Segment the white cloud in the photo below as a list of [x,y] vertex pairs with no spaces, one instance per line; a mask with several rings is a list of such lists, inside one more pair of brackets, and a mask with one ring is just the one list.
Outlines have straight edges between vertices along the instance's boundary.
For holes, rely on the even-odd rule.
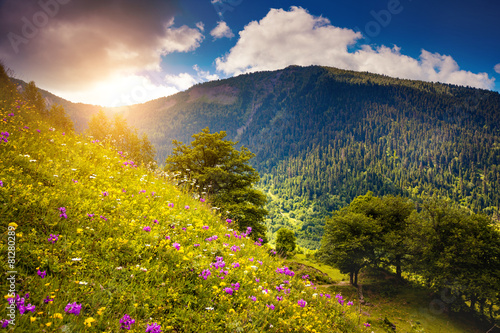
[[193,75],[186,72],[175,75],[165,75],[165,82],[167,85],[176,87],[180,91],[185,90],[198,83],[215,80],[219,79],[219,76],[215,74],[210,74],[209,71],[204,71],[200,69],[198,65],[194,65],[193,68],[197,75]]
[[225,21],[219,21],[217,25],[210,33],[210,35],[214,37],[214,41],[216,39],[223,38],[225,37],[230,38],[234,37],[234,33],[231,30],[227,25]]
[[494,68],[495,72],[499,74],[500,74],[500,63],[499,63],[495,65]]
[[201,31],[203,32],[204,30],[204,23],[200,21],[201,22],[196,23],[196,27]]
[[180,90],[185,90],[189,88],[198,82],[191,74],[187,73],[181,73],[177,75],[166,75],[165,78],[165,82],[170,85],[174,86]]
[[[224,56],[216,59],[216,70],[232,75],[255,71],[280,69],[290,65],[321,65],[359,71],[367,71],[402,78],[450,83],[481,88],[492,89],[494,85],[494,78],[490,78],[485,72],[477,74],[460,69],[457,63],[451,56],[438,54],[422,50],[418,60],[400,53],[400,49],[396,46],[390,48],[385,46],[373,47],[366,45],[360,45],[359,41],[362,37],[361,33],[357,33],[352,30],[333,26],[327,18],[311,16],[305,9],[298,7],[293,7],[288,11],[281,9],[271,9],[267,15],[259,21],[250,22],[239,34],[239,39],[236,45]],[[348,51],[351,46],[358,46],[358,50],[353,52]]]

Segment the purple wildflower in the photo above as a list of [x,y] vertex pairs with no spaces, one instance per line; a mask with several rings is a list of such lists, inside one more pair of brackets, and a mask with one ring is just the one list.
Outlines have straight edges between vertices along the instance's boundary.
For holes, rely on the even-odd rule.
[[204,269],[206,270],[203,270],[201,274],[199,276],[203,277],[204,280],[208,280],[207,279],[211,274],[210,270],[208,269]]
[[301,299],[298,301],[298,305],[303,308],[306,306],[307,302],[305,300]]
[[43,279],[46,275],[46,271],[41,272],[38,268],[37,274]]
[[177,249],[175,250],[179,250],[180,248],[180,244],[178,243],[174,243],[171,245],[175,248]]
[[257,299],[255,296],[249,296],[250,299],[255,302]]
[[145,332],[148,333],[160,333],[162,332],[161,327],[159,324],[155,323],[151,324],[148,324],[148,325]]
[[143,229],[144,231],[149,232],[151,231],[151,227],[149,226],[145,226]]
[[34,313],[36,307],[33,305],[29,304],[26,306],[22,305],[18,306],[21,316],[22,315],[27,311],[32,311],[30,312]]
[[275,308],[274,304],[271,304],[267,305],[266,303],[266,305],[269,309],[274,310]]
[[5,319],[0,321],[2,329],[3,328],[9,327],[8,326],[10,322],[8,319]]
[[79,315],[81,310],[81,304],[77,304],[76,302],[72,303],[68,303],[66,307],[65,308],[65,312],[69,313],[70,314]]
[[224,291],[229,294],[232,295],[233,293],[234,292],[232,288],[226,287],[228,288],[224,288]]
[[120,324],[122,324],[123,325],[119,328],[122,329],[130,330],[131,329],[131,325],[135,323],[135,320],[131,318],[128,314],[125,314],[120,320]]
[[49,242],[54,243],[57,241],[58,241],[59,237],[59,233],[58,235],[50,234],[49,238],[48,239]]

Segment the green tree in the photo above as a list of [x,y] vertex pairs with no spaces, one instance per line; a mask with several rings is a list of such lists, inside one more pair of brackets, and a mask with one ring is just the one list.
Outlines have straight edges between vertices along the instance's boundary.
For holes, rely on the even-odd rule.
[[107,140],[120,151],[123,151],[127,157],[137,163],[142,163],[146,165],[153,163],[156,152],[153,146],[150,142],[146,134],[141,137],[137,134],[137,130],[133,128],[129,127],[125,118],[121,115],[115,115],[112,121],[109,119],[101,109],[98,113],[93,115],[88,124],[88,128],[87,133],[97,140],[103,141]]
[[458,308],[466,306],[466,300],[470,309],[476,311],[476,304],[483,315],[485,305],[490,305],[490,317],[493,305],[498,306],[500,285],[500,233],[492,222],[491,218],[477,214],[472,214],[465,209],[452,206],[449,202],[433,198],[427,200],[422,204],[423,208],[419,214],[412,215],[412,238],[413,266],[415,273],[423,277],[430,287],[437,292],[447,288],[454,299],[453,305]]
[[45,100],[39,91],[34,81],[30,81],[26,86],[24,89],[23,94],[24,99],[29,103],[34,106],[41,115],[47,115],[48,113]]
[[50,123],[54,125],[56,127],[62,130],[67,132],[74,131],[74,127],[73,123],[66,113],[64,109],[61,105],[54,104],[48,112],[49,118]]
[[402,279],[402,266],[403,262],[407,257],[409,252],[408,248],[410,223],[409,225],[409,217],[414,209],[414,204],[407,199],[397,196],[388,195],[381,198],[373,196],[373,192],[369,192],[365,195],[356,197],[349,206],[349,210],[354,212],[363,214],[373,219],[380,229],[380,232],[377,237],[377,263],[383,263],[387,265],[393,265],[396,269],[397,278]]
[[186,145],[181,142],[173,141],[174,148],[172,154],[166,158],[165,170],[176,174],[183,180],[187,180],[195,191],[201,196],[209,195],[213,205],[221,208],[221,211],[226,213],[227,217],[235,221],[240,231],[245,231],[248,227],[252,227],[252,237],[265,239],[265,230],[264,219],[268,212],[263,207],[267,200],[263,193],[254,188],[254,184],[259,181],[259,176],[255,169],[249,165],[249,160],[256,156],[243,146],[239,152],[234,146],[238,143],[224,139],[227,132],[210,133],[209,129],[205,128],[200,133],[192,135],[194,139],[190,145]]
[[350,275],[350,284],[357,285],[359,271],[364,267],[373,263],[376,257],[375,253],[377,236],[380,232],[380,227],[376,224],[372,218],[364,214],[351,212],[347,208],[337,212],[330,218],[326,220],[321,246],[317,254],[322,261],[330,265],[337,267],[342,273]]
[[294,251],[296,247],[296,239],[295,234],[293,231],[286,228],[280,228],[277,233],[276,240],[276,251],[282,256],[286,257]]

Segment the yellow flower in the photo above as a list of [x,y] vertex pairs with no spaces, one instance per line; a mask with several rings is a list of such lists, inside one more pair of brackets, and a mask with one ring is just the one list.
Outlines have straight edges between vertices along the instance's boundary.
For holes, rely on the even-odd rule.
[[77,233],[82,233],[83,231],[83,229],[79,228],[77,228]]
[[97,314],[99,315],[103,315],[101,314],[105,311],[106,307],[102,307],[98,309]]
[[61,313],[55,313],[52,317],[52,318],[59,319],[63,319],[63,317]]
[[15,230],[18,226],[15,222],[11,222],[10,224],[9,222],[9,226],[13,227]]
[[92,318],[92,317],[88,317],[90,318],[87,318],[84,322],[85,325],[89,327],[91,327],[91,323],[96,321],[95,320],[95,319]]
[[52,322],[50,322],[48,323],[44,324],[48,327],[52,325]]
[[32,322],[36,321],[36,317],[30,317],[30,322]]

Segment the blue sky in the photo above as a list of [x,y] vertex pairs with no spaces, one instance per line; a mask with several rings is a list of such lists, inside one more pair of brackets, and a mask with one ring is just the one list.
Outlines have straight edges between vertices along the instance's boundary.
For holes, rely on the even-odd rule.
[[459,84],[500,91],[500,2],[492,0],[467,1],[393,0],[290,1],[286,0],[189,0],[177,1],[155,0],[140,1],[128,0],[40,0],[5,0],[0,2],[0,58],[20,79],[33,80],[41,87],[72,101],[112,106],[139,103],[187,89],[196,83],[229,77],[247,72],[280,69],[292,64],[307,65],[323,65],[382,74],[397,77]]

